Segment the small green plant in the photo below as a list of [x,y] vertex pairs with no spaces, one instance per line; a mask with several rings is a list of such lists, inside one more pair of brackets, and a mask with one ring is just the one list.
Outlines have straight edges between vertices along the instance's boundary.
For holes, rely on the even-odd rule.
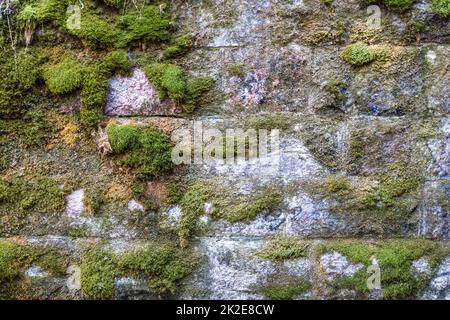
[[441,18],[445,19],[450,16],[450,0],[433,0],[432,3],[432,10],[433,12],[438,14]]
[[204,206],[211,194],[208,188],[199,183],[196,183],[189,187],[180,202],[181,214],[179,232],[180,243],[183,248],[187,246],[190,238],[195,231],[197,227],[197,220],[200,215],[204,212]]
[[7,186],[8,192],[3,197],[3,204],[8,206],[12,209],[11,213],[19,211],[36,211],[42,213],[52,213],[62,211],[65,206],[65,201],[63,193],[59,190],[57,185],[54,180],[46,176],[38,175],[33,176],[19,177],[14,178],[9,182],[4,181],[2,185]]
[[350,190],[351,186],[350,182],[349,181],[346,177],[342,176],[330,176],[326,179],[324,187],[327,193],[335,193],[344,192]]
[[125,4],[125,0],[103,0],[104,3],[110,6],[112,6],[118,9],[123,8]]
[[276,260],[298,259],[305,257],[307,253],[308,244],[306,242],[296,239],[292,237],[282,236],[277,236],[266,243],[258,255],[265,259]]
[[356,43],[350,45],[345,48],[342,54],[342,58],[348,63],[354,66],[362,66],[370,63],[376,59],[376,54],[371,48],[366,45],[362,43]]
[[54,65],[49,65],[44,68],[43,76],[48,87],[50,91],[54,94],[63,94],[71,92],[81,87],[82,82],[83,78],[83,72],[81,64],[74,60],[70,58],[66,58],[60,62]]

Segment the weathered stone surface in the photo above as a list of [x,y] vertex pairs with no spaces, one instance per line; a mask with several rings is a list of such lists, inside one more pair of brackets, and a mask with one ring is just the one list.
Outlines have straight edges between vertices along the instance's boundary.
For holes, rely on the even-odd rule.
[[127,77],[118,75],[109,80],[109,87],[105,109],[105,114],[111,116],[140,116],[161,115],[176,114],[176,108],[171,105],[169,101],[161,101],[154,87],[149,81],[141,69],[135,67],[131,77]]

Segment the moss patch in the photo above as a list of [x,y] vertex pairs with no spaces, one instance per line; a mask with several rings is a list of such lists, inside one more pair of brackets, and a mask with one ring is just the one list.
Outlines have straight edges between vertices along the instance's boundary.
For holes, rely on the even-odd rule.
[[122,276],[133,276],[147,279],[147,289],[152,293],[156,295],[161,296],[176,292],[180,281],[192,272],[197,263],[193,254],[177,247],[175,243],[166,241],[148,243],[144,246],[128,252],[114,254],[98,247],[93,247],[87,250],[82,257],[81,270],[81,288],[84,294],[93,299],[111,299],[115,293],[115,278]]
[[21,116],[27,109],[29,98],[27,95],[30,91],[38,78],[40,73],[40,67],[41,59],[31,51],[19,51],[15,60],[13,51],[5,49],[0,58],[0,117],[5,118],[11,118]]
[[279,236],[272,239],[263,246],[262,250],[257,254],[261,257],[265,259],[276,260],[280,260],[297,259],[305,257],[307,254],[308,244],[305,242],[292,237],[283,236]]
[[432,3],[432,11],[438,14],[439,14],[440,17],[444,19],[450,16],[450,1],[448,0],[433,0]]
[[81,274],[81,291],[89,297],[95,299],[111,299],[114,295],[115,289],[114,280],[118,273],[117,265],[114,262],[112,254],[99,248],[92,248],[83,255],[80,268]]
[[258,214],[265,212],[270,213],[277,209],[281,204],[283,200],[280,191],[273,188],[266,187],[256,191],[251,196],[235,195],[231,194],[219,186],[213,186],[205,183],[197,182],[190,186],[187,190],[180,203],[181,212],[179,235],[182,246],[186,246],[190,237],[194,233],[197,228],[197,220],[200,215],[204,213],[204,207],[206,202],[210,200],[212,207],[210,214],[211,218],[217,220],[225,220],[232,223],[241,222],[247,222],[256,218]]
[[58,63],[53,65],[49,65],[44,68],[43,75],[48,88],[54,94],[63,94],[68,93],[76,89],[80,88],[82,81],[82,65],[76,61],[70,58],[66,58]]
[[26,222],[27,215],[31,213],[52,214],[62,212],[65,207],[65,201],[63,193],[58,188],[54,180],[49,177],[40,175],[33,175],[35,176],[15,177],[9,180],[0,180],[0,188],[1,192],[0,201],[0,216],[2,220],[0,227],[1,232],[8,234],[15,234],[18,228],[22,227]]
[[159,295],[163,295],[176,292],[178,283],[184,278],[191,273],[196,263],[192,255],[187,251],[176,247],[172,242],[150,244],[144,247],[122,255],[118,257],[118,265],[124,274],[133,274],[137,276],[145,276],[149,279],[147,284],[150,291],[155,294]]
[[171,44],[163,53],[164,58],[172,58],[180,55],[185,53],[191,49],[193,45],[192,37],[189,35],[185,35],[174,38],[171,42]]
[[[448,252],[448,248],[442,247],[442,245],[433,241],[416,239],[418,240],[388,240],[371,243],[365,243],[349,240],[345,240],[335,241],[322,245],[319,251],[323,253],[335,251],[339,252],[350,259],[353,263],[363,263],[366,267],[371,265],[371,257],[374,256],[378,261],[381,272],[381,284],[385,299],[398,299],[413,298],[415,294],[426,287],[431,275],[424,275],[421,277],[415,277],[411,271],[412,262],[425,256],[431,268],[436,268]],[[366,284],[367,276],[365,268],[350,277],[341,277],[336,279],[332,285],[335,289],[342,289],[344,288],[356,290],[359,294],[366,295],[370,292]]]
[[368,46],[364,44],[359,42],[359,43],[352,44],[346,47],[343,52],[342,55],[343,60],[352,65],[357,67],[365,65],[370,63],[376,59],[376,55],[374,51]]
[[172,144],[167,136],[163,132],[151,127],[135,127],[128,125],[119,125],[112,123],[107,126],[107,133],[114,153],[118,155],[117,160],[121,163],[136,169],[138,173],[147,176],[155,176],[172,169],[174,165],[171,159]]
[[303,278],[298,277],[286,276],[269,276],[267,283],[257,288],[257,290],[267,298],[274,300],[289,300],[294,298],[304,293],[311,288],[311,283],[307,280]]

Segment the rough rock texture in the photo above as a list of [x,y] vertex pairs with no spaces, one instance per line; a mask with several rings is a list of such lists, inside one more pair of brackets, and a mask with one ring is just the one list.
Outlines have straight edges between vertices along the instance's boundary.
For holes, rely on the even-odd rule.
[[[256,163],[182,165],[169,174],[153,178],[156,187],[138,191],[134,181],[136,175],[96,144],[94,134],[73,148],[48,147],[38,151],[20,147],[11,156],[10,169],[19,173],[41,167],[53,177],[65,193],[66,209],[53,215],[34,212],[20,218],[26,225],[18,228],[6,218],[1,220],[0,238],[20,239],[23,244],[66,252],[67,267],[79,267],[86,246],[95,245],[115,251],[131,252],[140,245],[160,240],[166,232],[176,239],[182,226],[185,203],[179,198],[173,203],[165,202],[171,183],[176,182],[182,198],[190,184],[200,181],[219,186],[225,201],[254,196],[262,188],[272,187],[280,192],[280,203],[272,210],[260,209],[255,218],[232,221],[214,216],[215,198],[201,199],[199,222],[195,230],[186,249],[199,255],[198,264],[188,276],[182,279],[173,292],[159,295],[150,290],[146,276],[118,275],[114,278],[114,299],[178,298],[183,299],[270,299],[264,288],[279,279],[283,287],[304,281],[311,285],[285,299],[318,299],[337,298],[331,292],[335,278],[350,278],[366,268],[341,252],[320,252],[321,245],[348,238],[363,244],[395,238],[401,241],[426,239],[445,248],[434,266],[421,256],[407,266],[412,275],[429,276],[426,286],[404,298],[423,299],[450,299],[450,122],[449,23],[430,11],[430,1],[418,1],[404,13],[382,7],[383,28],[374,30],[366,28],[366,7],[357,0],[333,1],[329,7],[319,0],[191,0],[172,2],[171,10],[176,15],[180,30],[193,35],[194,47],[174,60],[190,76],[212,76],[215,85],[206,104],[185,118],[180,118],[179,111],[170,99],[161,100],[141,69],[135,67],[130,77],[114,75],[110,80],[101,133],[105,137],[104,128],[107,122],[157,127],[167,134],[179,129],[192,130],[192,120],[201,121],[204,128],[257,128],[280,129],[280,151],[260,158]],[[41,289],[31,297],[79,299],[88,297],[81,289],[67,285],[71,273],[55,276],[43,266],[33,264],[23,271],[23,276],[37,280]],[[260,252],[273,238],[283,236],[309,242],[308,250],[301,257],[274,259],[262,257]],[[341,58],[344,47],[354,42],[364,42],[376,49],[379,55],[375,62],[361,67],[352,66]],[[105,194],[97,214],[88,214],[83,200],[95,185]],[[376,290],[362,296],[368,299],[382,298]],[[417,31],[415,21],[423,22],[423,28]]]
[[109,87],[105,109],[105,114],[111,116],[141,116],[162,115],[175,114],[176,109],[166,101],[161,101],[154,87],[149,81],[141,69],[136,68],[132,70],[132,75],[128,77],[119,75],[115,76],[109,80]]

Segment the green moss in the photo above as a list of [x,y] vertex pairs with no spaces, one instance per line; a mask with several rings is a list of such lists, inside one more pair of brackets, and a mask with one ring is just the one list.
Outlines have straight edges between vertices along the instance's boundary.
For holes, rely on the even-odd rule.
[[19,52],[16,59],[14,59],[14,53],[6,48],[0,58],[0,117],[5,118],[3,117],[9,118],[21,116],[26,111],[29,100],[27,94],[35,83],[40,73],[40,58],[28,50]]
[[244,64],[240,63],[234,63],[230,64],[227,64],[225,68],[227,73],[231,75],[231,76],[242,77],[244,76]]
[[385,234],[389,231],[396,232],[406,224],[413,215],[414,210],[418,204],[418,193],[420,185],[423,183],[423,177],[419,170],[407,163],[397,162],[386,167],[386,175],[382,174],[369,178],[361,178],[353,183],[343,177],[328,177],[326,181],[322,182],[320,188],[313,191],[313,194],[318,194],[322,198],[333,199],[331,211],[335,213],[347,216],[350,219],[357,219],[362,227],[366,228],[366,232],[373,232],[381,234]]
[[86,128],[91,129],[96,129],[99,124],[102,118],[102,115],[100,110],[90,110],[83,106],[83,107],[80,108],[80,121],[82,125]]
[[81,101],[86,109],[91,110],[95,110],[99,111],[103,109],[104,103],[105,105],[108,86],[108,77],[110,73],[106,68],[99,64],[95,64],[85,68],[83,76],[83,86],[81,92]]
[[212,89],[215,83],[213,79],[209,77],[199,77],[197,78],[188,78],[186,85],[186,96],[184,101],[183,109],[187,112],[193,112],[197,107],[201,106],[204,101],[202,101],[203,96]]
[[265,115],[261,115],[250,117],[244,121],[245,128],[249,128],[257,130],[263,129],[268,131],[273,129],[286,130],[290,128],[291,123],[291,119],[287,115],[281,114],[269,114]]
[[334,0],[321,0],[321,2],[327,6],[331,6]]
[[137,144],[138,140],[139,130],[137,127],[128,125],[122,125],[122,126],[114,124],[109,124],[107,127],[107,132],[111,146],[112,150],[116,153],[121,153],[125,152],[130,149],[134,148]]
[[191,273],[196,263],[194,257],[188,251],[177,248],[175,244],[170,242],[165,242],[161,243],[155,243],[149,244],[144,247],[128,253],[118,256],[118,265],[124,275],[132,274],[136,276],[144,276],[148,279],[148,287],[151,292],[160,295],[176,292],[179,281]]
[[328,80],[324,88],[326,91],[332,94],[337,98],[341,98],[341,90],[345,88],[346,86],[343,80],[339,78],[332,78]]
[[57,212],[63,210],[65,206],[65,200],[62,192],[58,188],[54,180],[48,177],[40,175],[33,176],[21,177],[13,178],[11,182],[3,181],[2,184],[7,186],[8,191],[3,196],[3,202],[8,204],[17,210],[36,211],[43,213],[48,213]]
[[300,135],[305,145],[319,163],[332,169],[336,169],[339,166],[337,150],[337,142],[335,138],[337,130],[335,120],[331,120],[327,118],[310,117],[303,119],[302,128]]
[[294,298],[304,293],[311,288],[311,283],[304,278],[294,277],[290,277],[272,276],[268,279],[267,283],[256,289],[266,297],[273,300],[289,300]]
[[66,275],[67,259],[62,252],[38,246],[27,246],[8,240],[0,240],[0,284],[4,284],[13,280],[21,278],[25,269],[33,264],[37,265],[46,271],[50,272],[54,276],[61,276]]
[[159,6],[148,5],[143,8],[143,11],[134,11],[122,17],[121,22],[121,27],[125,29],[126,33],[122,38],[122,43],[129,43],[137,40],[160,41],[168,40],[170,37],[170,33],[172,26],[172,22],[167,14],[161,14]]
[[26,4],[21,10],[17,16],[17,19],[23,29],[29,29],[34,30],[37,20],[37,10],[35,5],[31,4]]
[[[416,293],[425,288],[430,279],[430,275],[419,277],[414,276],[411,271],[412,266],[412,262],[425,256],[431,268],[436,268],[448,252],[448,248],[444,248],[441,244],[427,240],[415,239],[417,240],[387,240],[374,243],[366,243],[350,240],[343,240],[335,241],[322,245],[319,251],[326,252],[338,251],[355,263],[363,263],[367,266],[371,265],[371,257],[374,256],[377,260],[379,264],[381,272],[381,284],[383,291],[384,299],[398,299],[413,298]],[[363,295],[367,295],[369,291],[366,284],[367,278],[366,270],[361,270],[351,277],[339,277],[331,285],[336,289],[341,289],[345,288],[355,290]]]
[[117,46],[119,42],[118,42],[120,31],[115,27],[114,23],[88,11],[82,13],[81,25],[80,28],[75,28],[67,30],[69,33],[74,35],[81,39],[84,45],[89,47],[96,48],[111,48]]
[[204,205],[211,195],[210,189],[201,184],[197,183],[189,187],[187,191],[184,195],[180,202],[181,213],[179,231],[179,235],[180,243],[182,247],[187,247],[190,238],[197,229],[197,220],[199,216],[203,214],[204,210]]
[[16,243],[10,241],[4,240],[0,240],[0,284],[4,281],[9,281],[20,276],[23,271],[25,265],[29,264],[29,257],[25,254],[24,247]]
[[101,207],[105,202],[105,197],[104,190],[98,187],[93,187],[88,189],[87,189],[84,194],[83,203],[86,209],[89,214],[94,215],[98,213]]
[[445,19],[450,16],[450,1],[448,0],[433,0],[432,3],[432,11],[438,14],[441,18]]
[[185,112],[192,112],[197,106],[201,105],[203,95],[210,90],[211,90],[214,84],[214,80],[210,77],[186,78],[181,69],[177,66],[173,64],[160,63],[156,63],[144,68],[144,72],[148,78],[156,88],[161,99],[163,99],[167,96],[175,102],[181,104]]
[[348,191],[351,187],[351,185],[346,177],[342,176],[328,176],[325,182],[324,188],[325,186],[325,191],[330,194]]
[[173,57],[178,56],[185,53],[191,49],[193,45],[192,38],[190,35],[184,35],[175,38],[171,41],[171,45],[163,52],[163,57],[167,59]]
[[22,120],[18,122],[16,133],[18,133],[21,141],[25,146],[39,146],[43,145],[48,142],[50,138],[54,137],[55,132],[55,128],[53,123],[49,119],[47,113],[40,107],[34,107],[27,111]]
[[66,58],[59,63],[53,65],[49,65],[44,68],[43,76],[45,80],[46,84],[50,91],[54,94],[63,94],[71,92],[81,87],[82,82],[83,78],[82,73],[83,72],[81,64],[74,60],[70,58]]
[[415,0],[384,0],[384,2],[388,8],[390,8],[398,10],[402,12],[407,10],[408,9],[414,4]]
[[278,260],[297,259],[305,257],[307,253],[308,244],[305,242],[292,237],[283,236],[279,236],[272,239],[263,246],[262,250],[258,253],[263,259]]
[[68,5],[69,5],[69,1],[65,0],[41,0],[37,3],[36,12],[38,21],[43,22],[52,22],[59,26],[63,26],[65,22],[66,13]]
[[114,7],[118,9],[123,8],[125,4],[125,0],[102,0],[104,3],[110,6]]
[[275,190],[267,189],[252,196],[251,199],[233,204],[229,202],[229,198],[216,203],[216,209],[210,215],[215,219],[223,219],[232,223],[250,221],[256,218],[257,215],[265,211],[272,212],[279,207],[283,200],[281,194]]
[[115,288],[114,279],[119,273],[112,254],[99,248],[92,248],[83,254],[80,267],[81,275],[80,283],[82,292],[92,299],[110,299],[114,296]]
[[178,180],[176,181],[170,181],[167,185],[167,196],[164,204],[169,206],[172,205],[179,204],[183,198],[184,195],[186,191],[186,186],[182,181]]
[[181,70],[178,66],[171,64],[157,63],[143,69],[149,79],[156,88],[161,99],[164,99],[167,94],[173,101],[178,102],[182,102],[186,95],[186,82],[183,74]]
[[104,59],[102,63],[102,67],[110,73],[117,72],[120,74],[124,75],[128,75],[130,72],[130,67],[128,59],[128,53],[124,50],[115,50],[108,54]]
[[354,66],[362,66],[370,63],[376,59],[376,55],[374,51],[368,46],[362,43],[356,43],[350,45],[345,48],[342,54],[343,60],[350,64]]
[[179,236],[182,246],[186,246],[189,239],[197,229],[197,220],[204,212],[205,202],[210,201],[212,205],[212,209],[210,213],[211,218],[216,220],[220,219],[228,221],[232,223],[241,222],[247,222],[255,219],[257,215],[263,212],[270,213],[277,209],[281,204],[283,199],[280,192],[274,188],[265,188],[256,191],[250,196],[245,196],[233,195],[218,186],[208,185],[202,182],[198,182],[191,185],[188,189],[180,202],[181,212]]
[[163,172],[167,172],[173,168],[173,163],[171,160],[171,155],[172,145],[169,139],[163,132],[151,127],[135,127],[128,125],[119,126],[116,124],[109,124],[107,127],[107,133],[110,140],[112,148],[115,154],[121,154],[120,161],[124,164],[136,169],[141,174],[145,176],[153,176],[158,175]]
[[36,247],[29,248],[33,253],[33,264],[36,264],[44,270],[51,273],[51,275],[57,277],[66,276],[66,273],[68,265],[68,258],[63,251],[58,250],[54,249],[48,249],[41,247]]

